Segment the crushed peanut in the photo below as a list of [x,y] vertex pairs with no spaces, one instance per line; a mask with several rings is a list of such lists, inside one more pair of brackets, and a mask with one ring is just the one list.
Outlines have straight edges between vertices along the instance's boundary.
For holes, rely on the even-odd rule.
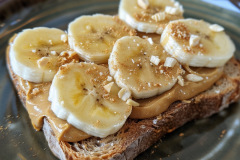
[[164,64],[165,67],[174,67],[177,62],[176,59],[175,59],[171,57],[167,57]]
[[37,59],[37,64],[39,68],[42,68],[46,66],[50,61],[51,60],[47,57],[44,57],[40,58],[38,61]]
[[176,15],[180,13],[180,10],[177,8],[169,6],[166,6],[165,11],[166,13],[172,15]]
[[118,97],[122,99],[124,101],[125,101],[131,97],[131,93],[129,89],[123,88],[118,92]]
[[109,94],[110,92],[112,87],[114,83],[115,82],[112,82],[108,83],[108,84],[104,86],[104,88]]
[[150,62],[151,62],[156,65],[158,65],[160,62],[159,56],[151,56]]
[[151,18],[157,22],[164,20],[165,20],[166,17],[165,12],[160,12],[158,13],[157,13],[151,16]]
[[150,44],[153,45],[154,44],[152,38],[149,38],[147,39]]
[[62,40],[65,44],[67,42],[68,38],[66,34],[62,34],[61,37],[61,42]]
[[110,76],[108,76],[107,79],[107,81],[112,81],[112,77]]
[[147,0],[138,0],[137,2],[140,7],[144,9],[147,9],[149,6],[149,1]]
[[221,26],[217,24],[213,24],[209,26],[210,30],[214,31],[215,32],[220,32],[224,31],[224,28]]
[[52,51],[50,52],[52,55],[56,55],[57,54],[56,51]]
[[180,86],[184,86],[184,80],[182,76],[178,76],[177,79],[178,79],[178,83]]
[[135,101],[131,100],[133,99],[128,99],[126,103],[127,104],[133,106],[139,106],[140,104]]
[[199,36],[195,35],[191,34],[193,35],[190,35],[189,43],[190,47],[193,47],[199,44],[201,38]]
[[198,82],[203,80],[203,77],[193,74],[189,74],[186,76],[187,80],[194,82]]
[[52,46],[53,44],[52,40],[49,40],[49,42]]

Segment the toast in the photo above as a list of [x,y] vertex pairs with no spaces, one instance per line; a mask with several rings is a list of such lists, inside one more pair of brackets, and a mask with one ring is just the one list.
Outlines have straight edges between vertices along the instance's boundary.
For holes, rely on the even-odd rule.
[[[43,131],[49,146],[54,155],[60,159],[64,160],[67,159],[134,159],[139,154],[144,151],[166,134],[173,131],[188,122],[195,119],[205,118],[219,112],[230,105],[230,104],[238,101],[240,96],[240,63],[233,57],[224,67],[224,74],[211,88],[188,100],[181,101],[177,101],[171,104],[167,110],[158,116],[152,118],[140,120],[134,119],[128,119],[122,128],[116,133],[105,138],[92,137],[82,141],[73,143],[58,141],[49,123],[47,118],[44,118]],[[13,83],[24,106],[26,105],[26,95],[21,88],[18,80],[18,76],[14,74],[10,66],[8,54],[7,55],[7,64]]]

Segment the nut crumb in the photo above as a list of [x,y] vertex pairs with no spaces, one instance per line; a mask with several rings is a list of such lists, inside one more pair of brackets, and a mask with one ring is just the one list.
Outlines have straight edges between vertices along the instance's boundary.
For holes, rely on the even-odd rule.
[[209,29],[215,32],[220,32],[224,31],[224,28],[221,26],[217,24],[213,24],[209,26]]
[[160,62],[159,56],[151,56],[150,62],[156,65],[158,65]]
[[126,89],[127,88],[122,88],[118,93],[118,97],[122,99],[123,101],[127,101],[131,96],[131,94],[130,90]]
[[137,2],[139,6],[143,9],[147,9],[149,6],[149,1],[147,0],[138,0]]
[[157,22],[165,20],[166,17],[165,12],[161,12],[157,13],[151,16],[151,18]]
[[171,57],[167,57],[164,64],[165,67],[174,67],[177,62],[176,59],[175,59]]
[[182,137],[184,136],[184,133],[180,133],[179,136]]
[[68,38],[66,34],[62,34],[61,37],[61,42],[62,40],[65,44],[68,40]]
[[110,93],[112,87],[114,83],[115,82],[111,82],[107,84],[104,86],[104,88],[108,93]]
[[189,74],[186,76],[187,80],[194,82],[198,82],[203,80],[203,77],[193,74]]
[[140,104],[135,101],[131,99],[128,99],[126,103],[127,104],[133,106],[139,106]]

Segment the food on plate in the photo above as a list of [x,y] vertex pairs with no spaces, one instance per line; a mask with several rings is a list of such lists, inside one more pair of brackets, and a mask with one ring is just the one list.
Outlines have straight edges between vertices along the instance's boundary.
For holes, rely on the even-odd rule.
[[207,117],[222,110],[230,104],[239,100],[240,94],[240,63],[233,57],[235,49],[233,42],[224,31],[222,26],[195,19],[182,19],[183,9],[180,3],[173,0],[121,0],[119,8],[119,17],[99,14],[81,16],[70,23],[67,32],[54,28],[39,27],[31,29],[26,29],[11,38],[6,53],[8,69],[19,96],[29,114],[33,127],[37,130],[42,130],[54,155],[60,159],[132,159],[145,150],[164,135],[192,120]]

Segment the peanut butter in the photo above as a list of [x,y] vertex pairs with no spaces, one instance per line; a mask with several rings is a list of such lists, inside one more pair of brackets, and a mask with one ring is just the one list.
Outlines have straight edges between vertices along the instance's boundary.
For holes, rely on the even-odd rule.
[[[43,118],[46,117],[50,124],[53,131],[55,135],[59,141],[74,142],[80,141],[87,138],[91,137],[91,136],[67,123],[67,121],[60,119],[52,112],[51,107],[51,102],[48,101],[49,90],[50,88],[51,82],[47,83],[32,83],[22,79],[21,77],[15,75],[12,71],[10,65],[9,67],[12,75],[19,86],[26,96],[26,108],[29,114],[32,124],[36,130],[41,130],[43,123]],[[222,76],[223,72],[223,67],[219,68],[191,68],[188,66],[183,66],[187,73],[184,75],[191,74],[195,74],[204,78],[199,82],[194,82],[188,81],[184,82],[184,86],[177,84],[170,90],[158,96],[153,97],[148,99],[136,100],[140,105],[133,106],[132,113],[129,118],[136,118],[140,119],[153,117],[158,115],[165,111],[170,105],[172,103],[178,100],[186,100],[208,89]],[[7,57],[8,65],[9,63],[9,57]],[[9,46],[7,51],[9,54]]]
[[185,75],[189,74],[188,73],[197,75],[203,77],[203,80],[199,82],[195,82],[187,81],[185,82],[184,86],[177,84],[171,89],[168,91],[158,96],[146,99],[138,100],[136,101],[141,104],[137,107],[133,107],[132,112],[130,116],[130,118],[144,119],[156,116],[167,110],[168,107],[174,102],[180,100],[186,100],[193,97],[209,88],[222,76],[223,72],[223,68],[217,68],[213,69],[207,68],[201,68],[191,69],[188,67],[186,67],[187,72]]
[[25,91],[26,95],[26,108],[28,112],[33,125],[36,130],[40,130],[42,128],[43,122],[43,118],[46,117],[49,122],[54,133],[58,139],[58,140],[70,142],[74,142],[82,140],[87,138],[91,136],[87,134],[67,123],[65,120],[62,120],[55,116],[55,115],[51,110],[51,104],[48,100],[49,90],[51,83],[43,83],[39,84],[28,82],[19,77],[18,76],[18,80],[23,91]]
[[[55,115],[51,110],[51,104],[48,100],[48,96],[49,90],[51,83],[43,83],[39,84],[28,82],[19,77],[18,76],[18,81],[20,84],[21,88],[26,94],[26,107],[33,125],[36,130],[41,130],[43,123],[43,119],[45,116],[48,120],[54,133],[58,139],[62,141],[73,142],[79,141],[91,137],[82,131],[77,129],[65,121],[58,118]],[[158,96],[146,99],[138,100],[136,101],[141,105],[133,107],[131,118],[136,118],[140,119],[152,117],[158,115],[163,112],[168,108],[170,104],[178,100],[185,100],[190,98],[196,95],[212,86],[222,75],[222,68],[212,69],[201,68],[195,69],[190,69],[189,67],[185,67],[188,73],[194,73],[203,77],[205,79],[200,82],[194,82],[186,81],[184,87],[177,84],[170,90]]]

